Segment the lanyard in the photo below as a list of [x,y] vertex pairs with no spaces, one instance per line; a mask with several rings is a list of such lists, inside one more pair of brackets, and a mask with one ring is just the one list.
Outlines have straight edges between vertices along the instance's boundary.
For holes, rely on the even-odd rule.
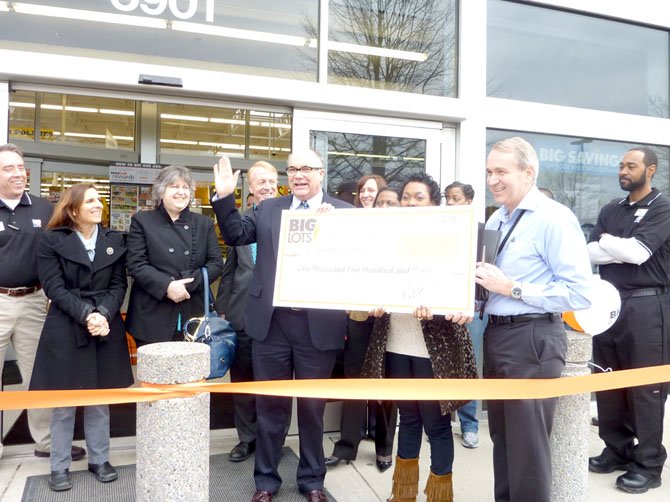
[[[522,209],[512,225],[512,226],[506,235],[498,248],[497,253],[500,254],[516,226],[523,215],[526,211],[526,209]],[[500,222],[499,225],[498,229],[499,231],[502,225],[502,222]]]

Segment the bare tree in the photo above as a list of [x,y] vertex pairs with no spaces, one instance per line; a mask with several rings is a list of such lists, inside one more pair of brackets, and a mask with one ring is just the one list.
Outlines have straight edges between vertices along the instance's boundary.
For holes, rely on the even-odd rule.
[[[363,54],[347,50],[345,45],[328,50],[328,82],[333,83],[442,96],[454,96],[456,86],[456,0],[330,0],[328,43],[350,44],[362,52],[382,49],[395,52],[384,55]],[[336,134],[328,133],[329,166],[329,187],[331,191],[346,181],[352,181],[365,174],[374,173],[398,181],[408,174],[407,170],[425,169],[425,142],[413,139],[349,134]],[[305,17],[304,28],[309,37],[318,38],[318,24],[316,20]],[[313,53],[304,51],[304,58],[313,67],[315,62]],[[333,152],[345,152],[349,155],[332,155]]]

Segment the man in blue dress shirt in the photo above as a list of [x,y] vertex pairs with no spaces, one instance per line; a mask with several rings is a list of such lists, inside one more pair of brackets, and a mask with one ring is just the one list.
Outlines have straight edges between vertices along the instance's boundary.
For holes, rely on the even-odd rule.
[[[490,292],[484,308],[490,319],[485,333],[484,359],[484,378],[559,378],[565,365],[567,340],[560,312],[589,308],[589,285],[592,274],[584,237],[576,217],[569,209],[540,193],[536,186],[539,163],[536,151],[523,138],[513,137],[494,144],[487,160],[487,184],[496,202],[502,205],[488,220],[485,228],[499,231],[503,234],[495,265],[479,263],[475,281]],[[551,462],[549,441],[557,398],[532,400],[488,401],[490,435],[494,444],[495,501],[549,502],[551,489]]]

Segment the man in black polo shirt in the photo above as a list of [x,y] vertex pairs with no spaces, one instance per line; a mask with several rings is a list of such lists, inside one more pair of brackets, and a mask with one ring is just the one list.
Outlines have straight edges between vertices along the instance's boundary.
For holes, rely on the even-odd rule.
[[[599,265],[601,277],[610,282],[619,290],[622,301],[619,318],[609,330],[593,338],[594,360],[599,367],[619,370],[667,364],[670,341],[670,307],[668,291],[670,284],[670,199],[651,186],[658,162],[657,155],[647,147],[635,147],[625,154],[619,168],[619,181],[621,188],[630,193],[625,199],[611,201],[602,209],[588,245],[591,261]],[[616,470],[628,471],[616,479],[616,487],[630,493],[641,493],[661,485],[661,474],[667,455],[662,444],[664,409],[667,393],[667,385],[657,384],[597,393],[599,433],[606,446],[600,455],[589,459],[589,470],[599,473],[610,473]]]
[[[26,192],[27,176],[21,150],[14,144],[0,145],[0,375],[4,366],[5,355],[9,342],[13,345],[23,382],[27,385],[31,377],[36,350],[46,315],[47,300],[39,283],[37,271],[37,251],[40,235],[52,215],[53,207],[49,202]],[[35,456],[44,457],[50,456],[50,409],[34,409],[28,411],[28,421],[31,434],[36,443]],[[85,454],[85,449],[73,445],[72,452],[73,460],[80,460]],[[0,457],[2,454],[2,446],[0,442]]]

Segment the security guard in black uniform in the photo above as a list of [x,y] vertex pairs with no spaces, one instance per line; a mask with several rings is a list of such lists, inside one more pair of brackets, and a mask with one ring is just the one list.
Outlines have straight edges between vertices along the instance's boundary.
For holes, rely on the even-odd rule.
[[[599,367],[620,370],[668,364],[670,339],[670,223],[670,199],[650,185],[657,168],[657,155],[648,147],[630,149],[624,156],[619,169],[619,186],[629,193],[628,197],[610,202],[602,209],[588,245],[591,262],[600,265],[601,278],[610,282],[619,290],[622,302],[618,320],[610,329],[593,338],[594,360]],[[662,444],[664,409],[667,393],[667,383],[597,393],[597,399],[600,436],[606,446],[600,455],[589,459],[589,470],[599,473],[609,473],[617,470],[628,471],[616,479],[616,487],[630,493],[642,493],[661,485],[661,473],[667,454]]]

